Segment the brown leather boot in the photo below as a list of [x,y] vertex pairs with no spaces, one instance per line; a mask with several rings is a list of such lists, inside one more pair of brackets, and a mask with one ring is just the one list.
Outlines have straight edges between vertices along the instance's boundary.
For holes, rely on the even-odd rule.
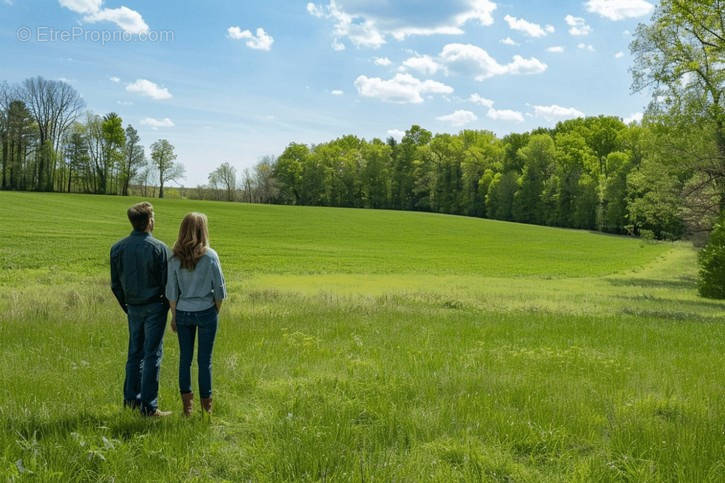
[[194,395],[192,392],[181,394],[183,406],[183,415],[187,417],[193,415],[193,405]]
[[212,397],[207,397],[209,398],[201,398],[201,405],[203,410],[207,413],[211,414],[212,412]]

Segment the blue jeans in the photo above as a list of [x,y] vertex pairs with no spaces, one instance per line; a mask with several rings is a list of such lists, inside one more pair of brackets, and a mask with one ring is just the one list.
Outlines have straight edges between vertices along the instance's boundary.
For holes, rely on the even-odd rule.
[[205,398],[211,397],[212,393],[211,375],[212,369],[212,352],[218,325],[218,315],[215,305],[210,308],[199,312],[176,311],[177,332],[180,346],[179,381],[180,390],[181,394],[192,392],[191,377],[191,366],[193,358],[195,337],[198,329],[198,354],[197,358],[198,368],[198,381],[200,397]]
[[152,414],[158,407],[158,394],[160,367],[163,353],[163,337],[167,321],[168,305],[162,302],[135,306],[128,306],[129,342],[124,389],[124,397],[125,405],[134,408],[139,408],[143,414]]

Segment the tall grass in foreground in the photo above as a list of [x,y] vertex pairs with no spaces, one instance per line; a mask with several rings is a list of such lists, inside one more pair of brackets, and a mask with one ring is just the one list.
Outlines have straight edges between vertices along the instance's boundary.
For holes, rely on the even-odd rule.
[[161,396],[162,406],[177,409],[177,416],[163,421],[146,421],[119,409],[126,327],[114,306],[102,299],[102,286],[84,292],[58,291],[41,301],[19,295],[2,306],[13,317],[0,325],[2,346],[0,383],[0,470],[5,477],[33,475],[44,480],[171,480],[402,479],[580,480],[603,479],[715,481],[723,479],[724,341],[721,319],[669,320],[628,316],[567,316],[531,312],[485,313],[400,297],[364,297],[306,296],[254,290],[236,298],[223,314],[214,371],[217,412],[210,422],[180,419],[174,373],[178,354],[174,338],[167,337]]

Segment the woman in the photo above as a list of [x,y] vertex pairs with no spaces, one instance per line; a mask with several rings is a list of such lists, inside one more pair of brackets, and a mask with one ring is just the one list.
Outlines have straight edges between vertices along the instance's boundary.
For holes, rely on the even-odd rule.
[[166,297],[169,302],[172,315],[171,327],[178,335],[180,349],[179,382],[184,416],[192,415],[194,397],[191,382],[191,365],[193,357],[195,337],[198,331],[198,382],[202,408],[209,414],[212,410],[212,390],[211,381],[212,353],[218,322],[218,314],[226,294],[225,282],[217,253],[209,247],[208,224],[206,215],[199,213],[189,213],[184,218],[180,227],[178,239],[173,246],[172,255],[168,262],[168,277],[166,287]]

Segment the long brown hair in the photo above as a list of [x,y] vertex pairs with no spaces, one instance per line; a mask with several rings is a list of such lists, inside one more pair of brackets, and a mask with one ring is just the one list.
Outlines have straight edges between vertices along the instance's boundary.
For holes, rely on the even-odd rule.
[[173,247],[173,254],[181,262],[181,266],[189,270],[193,270],[201,257],[205,254],[209,245],[208,226],[208,221],[206,215],[202,213],[193,212],[185,215],[180,226],[178,238]]

